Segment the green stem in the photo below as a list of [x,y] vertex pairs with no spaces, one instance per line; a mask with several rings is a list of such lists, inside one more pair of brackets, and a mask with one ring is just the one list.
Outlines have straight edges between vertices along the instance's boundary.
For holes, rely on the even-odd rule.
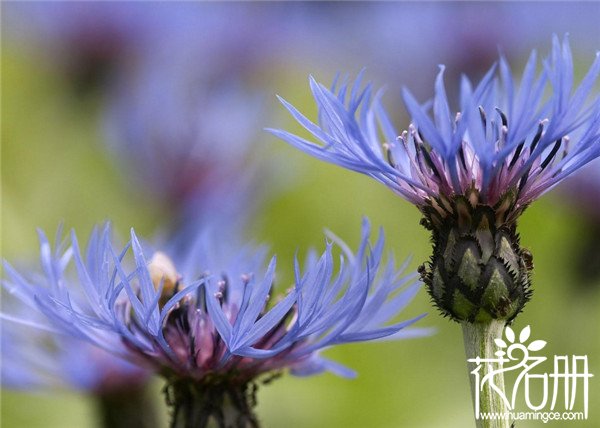
[[147,392],[145,386],[137,386],[116,391],[97,393],[95,396],[101,422],[100,426],[106,428],[159,428],[159,422],[154,407],[154,400]]
[[[495,369],[500,369],[501,365],[482,362],[467,362],[471,387],[471,393],[475,411],[476,424],[477,428],[508,428],[512,426],[509,418],[485,419],[478,416],[485,413],[507,414],[509,408],[499,394],[491,387],[495,385],[503,394],[505,390],[503,373],[495,374],[491,382],[486,382],[481,387],[483,377]],[[505,321],[499,320],[493,320],[485,323],[476,323],[462,322],[464,343],[467,359],[496,359],[494,339],[502,337]],[[478,392],[477,377],[472,373],[478,366],[482,367],[478,370],[480,387]]]
[[177,379],[170,382],[165,389],[167,404],[172,408],[171,428],[259,428],[259,422],[254,412],[256,387],[253,383],[249,382],[238,384],[228,382],[227,379],[215,379],[201,383],[188,379]]

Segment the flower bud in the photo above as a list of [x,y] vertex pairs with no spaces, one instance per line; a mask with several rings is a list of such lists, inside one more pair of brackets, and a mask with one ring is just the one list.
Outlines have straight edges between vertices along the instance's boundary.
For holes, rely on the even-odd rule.
[[476,190],[471,189],[464,195],[455,196],[451,199],[439,198],[423,208],[424,226],[432,231],[434,249],[430,262],[418,269],[434,302],[444,315],[457,321],[478,322],[487,322],[492,319],[511,320],[520,312],[531,295],[530,284],[530,275],[533,268],[531,254],[520,246],[515,223],[507,213],[515,212],[513,193],[508,193],[493,207],[481,202]]

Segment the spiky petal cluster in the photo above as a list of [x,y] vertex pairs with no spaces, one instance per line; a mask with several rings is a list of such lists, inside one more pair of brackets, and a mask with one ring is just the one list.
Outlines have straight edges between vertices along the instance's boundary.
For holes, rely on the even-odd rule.
[[[295,374],[302,375],[328,370],[343,375],[351,375],[349,370],[318,356],[319,350],[334,344],[416,334],[420,331],[400,331],[420,318],[388,325],[419,289],[413,275],[401,277],[391,261],[382,266],[383,237],[371,248],[369,244],[369,226],[365,224],[360,248],[355,255],[344,245],[338,273],[334,273],[333,245],[329,242],[322,256],[310,255],[303,271],[296,262],[294,286],[286,294],[274,300],[270,297],[275,277],[275,257],[264,270],[262,262],[264,251],[243,250],[230,253],[218,239],[218,235],[207,232],[198,237],[186,256],[173,262],[160,251],[150,258],[132,230],[131,243],[122,251],[115,250],[108,227],[92,234],[86,254],[82,255],[74,233],[66,250],[59,245],[53,252],[45,236],[41,234],[41,259],[44,275],[23,276],[7,265],[9,291],[49,318],[54,329],[86,340],[129,359],[150,366],[169,378],[186,378],[201,382],[210,378],[231,376],[246,382],[266,372],[288,368]],[[74,290],[82,287],[86,299],[81,299]]]
[[296,147],[318,158],[373,177],[419,207],[442,195],[448,198],[474,188],[479,191],[479,201],[494,206],[508,190],[517,193],[514,209],[518,211],[570,174],[600,154],[600,98],[591,96],[591,92],[600,71],[599,55],[578,87],[574,89],[572,56],[567,39],[561,43],[555,36],[551,54],[543,63],[543,70],[536,74],[536,52],[531,53],[520,82],[516,83],[504,58],[474,87],[466,77],[461,81],[459,111],[453,115],[444,88],[442,66],[435,83],[435,95],[432,101],[421,106],[406,88],[403,99],[413,120],[407,131],[398,134],[380,103],[380,93],[373,97],[370,83],[362,90],[360,76],[350,90],[346,82],[330,91],[311,78],[310,85],[319,110],[319,125],[312,123],[284,99],[283,104],[300,124],[323,144],[317,144],[282,130],[271,131]]
[[[99,395],[115,393],[142,387],[148,380],[151,372],[114,355],[77,337],[65,334],[52,324],[42,311],[31,309],[37,305],[36,299],[44,297],[50,298],[52,291],[66,296],[65,284],[60,275],[72,253],[71,249],[63,250],[63,260],[51,263],[50,247],[45,243],[43,247],[41,258],[43,274],[33,274],[26,279],[19,274],[13,267],[5,262],[5,272],[7,277],[2,282],[3,287],[13,296],[4,295],[2,301],[0,346],[2,359],[0,378],[1,385],[6,388],[29,390],[36,389],[66,388]],[[79,302],[86,297],[78,289],[70,289],[70,298]],[[126,351],[122,344],[115,343],[115,350]],[[59,237],[63,228],[59,228]]]
[[272,132],[296,147],[318,158],[373,177],[418,207],[424,215],[423,225],[432,232],[434,250],[430,263],[421,267],[421,274],[435,303],[444,314],[460,321],[486,322],[493,318],[509,320],[516,316],[530,296],[531,255],[520,246],[515,222],[528,204],[569,175],[600,155],[600,97],[590,95],[600,72],[600,54],[578,87],[574,89],[572,57],[567,38],[561,43],[555,36],[551,54],[543,63],[543,70],[536,74],[536,52],[531,54],[518,85],[503,57],[474,88],[465,76],[460,85],[460,111],[453,115],[446,95],[442,66],[435,83],[435,96],[431,102],[421,106],[408,90],[404,89],[404,100],[413,120],[407,131],[398,134],[381,104],[379,93],[371,101],[371,84],[362,89],[360,76],[351,88],[344,82],[339,89],[328,90],[311,78],[310,83],[319,111],[319,125],[312,123],[290,104],[281,100],[297,121],[322,144],[317,144],[287,132],[276,130]]

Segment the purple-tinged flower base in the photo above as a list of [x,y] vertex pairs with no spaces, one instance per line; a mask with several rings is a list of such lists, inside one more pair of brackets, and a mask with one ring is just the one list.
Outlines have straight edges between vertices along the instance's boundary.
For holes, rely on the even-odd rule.
[[459,110],[454,115],[446,96],[442,66],[436,80],[434,100],[421,105],[406,88],[402,95],[413,120],[407,131],[398,134],[381,104],[381,92],[372,97],[371,84],[362,89],[361,75],[350,88],[346,82],[329,90],[311,78],[310,85],[319,110],[319,124],[314,124],[286,101],[280,100],[299,123],[318,140],[318,144],[281,130],[271,130],[275,135],[317,158],[373,177],[418,207],[424,215],[423,224],[433,234],[434,252],[430,264],[421,266],[421,274],[435,303],[445,315],[459,321],[486,322],[492,318],[511,320],[517,315],[530,296],[531,254],[520,246],[516,226],[516,220],[529,204],[569,175],[600,155],[600,97],[591,93],[600,72],[600,54],[578,87],[573,86],[573,63],[568,40],[561,42],[555,36],[551,54],[543,63],[543,70],[537,74],[536,52],[531,53],[520,82],[516,83],[504,57],[474,88],[466,76],[461,80]]

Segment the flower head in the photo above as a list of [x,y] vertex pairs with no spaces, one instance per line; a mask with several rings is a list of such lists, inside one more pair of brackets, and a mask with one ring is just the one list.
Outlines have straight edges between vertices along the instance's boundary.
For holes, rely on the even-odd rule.
[[520,83],[516,83],[504,58],[474,87],[465,76],[460,83],[460,111],[453,115],[444,87],[442,66],[435,83],[435,97],[423,106],[405,88],[404,100],[413,120],[407,131],[398,134],[380,103],[380,93],[372,97],[370,84],[361,90],[361,76],[350,89],[345,81],[338,90],[328,90],[311,78],[310,85],[319,109],[319,126],[311,122],[285,100],[281,101],[299,123],[323,144],[317,144],[284,131],[272,130],[274,134],[315,157],[373,177],[418,207],[424,215],[423,224],[433,232],[434,254],[429,265],[421,267],[421,273],[435,302],[444,314],[458,320],[486,322],[490,318],[511,319],[518,314],[529,297],[529,278],[532,265],[530,253],[520,247],[516,227],[516,219],[531,202],[572,173],[600,155],[600,97],[590,95],[600,70],[600,54],[578,87],[574,89],[571,51],[566,37],[562,44],[555,36],[551,54],[543,63],[543,70],[536,74],[536,52],[531,53]]
[[[289,369],[293,374],[304,375],[329,371],[345,376],[353,375],[348,369],[319,356],[319,351],[332,345],[388,337],[404,337],[423,334],[421,330],[403,330],[420,318],[399,322],[394,319],[415,294],[419,286],[413,275],[401,276],[391,259],[385,266],[382,261],[383,237],[371,247],[369,240],[369,225],[365,223],[360,247],[356,255],[334,237],[342,250],[338,270],[335,274],[333,245],[330,241],[322,255],[309,254],[303,271],[296,261],[294,284],[286,294],[276,297],[272,294],[275,277],[275,257],[264,267],[264,250],[247,247],[232,251],[231,241],[222,242],[216,231],[205,231],[197,236],[187,253],[173,260],[164,252],[147,252],[132,230],[130,243],[121,252],[115,249],[109,227],[93,231],[86,254],[82,255],[77,238],[72,234],[69,248],[59,245],[53,251],[44,235],[40,234],[43,274],[25,277],[7,265],[9,291],[47,317],[54,329],[89,342],[160,373],[172,382],[190,382],[196,385],[247,384],[263,374]],[[76,289],[81,288],[84,292],[78,296]]]
[[[413,120],[407,131],[398,134],[380,103],[380,92],[373,98],[370,84],[361,90],[361,76],[350,89],[344,82],[338,90],[330,91],[311,78],[310,84],[319,109],[319,126],[315,125],[283,99],[283,104],[302,125],[323,144],[319,145],[284,131],[272,130],[275,134],[296,147],[318,158],[371,176],[419,207],[427,205],[432,199],[476,192],[477,200],[494,207],[508,192],[514,193],[513,209],[520,211],[532,201],[570,174],[600,154],[600,98],[591,96],[591,91],[600,71],[600,56],[594,63],[578,88],[573,92],[573,67],[570,49],[566,40],[561,44],[555,37],[551,56],[543,62],[543,71],[536,74],[536,52],[532,53],[524,71],[520,85],[516,83],[504,58],[474,87],[465,76],[461,83],[460,111],[453,114],[445,92],[442,66],[436,80],[434,99],[421,106],[408,90],[404,89],[404,99]],[[553,91],[548,99],[546,92],[549,87]],[[585,101],[592,97],[592,104]]]

